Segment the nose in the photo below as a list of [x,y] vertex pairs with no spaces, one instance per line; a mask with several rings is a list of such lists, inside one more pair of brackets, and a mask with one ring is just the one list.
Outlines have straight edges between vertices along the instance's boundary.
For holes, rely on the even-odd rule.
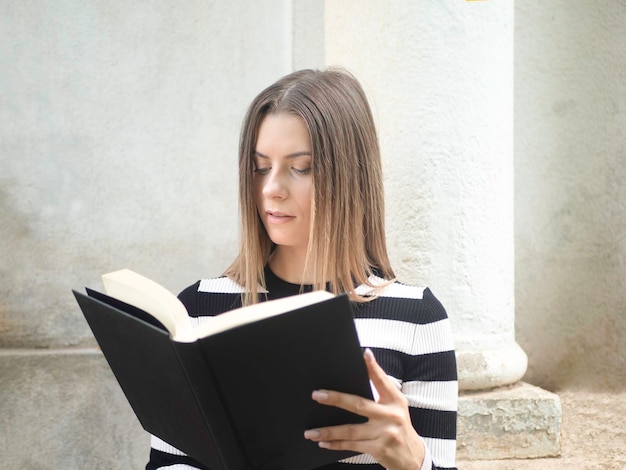
[[288,191],[287,183],[285,180],[285,175],[282,175],[278,169],[273,169],[265,176],[262,191],[264,196],[268,199],[283,199],[287,197]]

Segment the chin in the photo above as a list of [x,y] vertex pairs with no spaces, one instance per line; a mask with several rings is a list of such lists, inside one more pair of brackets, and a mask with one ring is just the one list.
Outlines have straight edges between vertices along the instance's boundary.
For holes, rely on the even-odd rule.
[[288,247],[307,246],[307,241],[294,240],[293,237],[278,236],[269,234],[270,239],[274,245],[279,246]]

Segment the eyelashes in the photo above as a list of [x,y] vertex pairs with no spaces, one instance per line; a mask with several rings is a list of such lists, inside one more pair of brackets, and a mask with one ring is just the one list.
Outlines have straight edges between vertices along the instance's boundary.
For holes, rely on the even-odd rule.
[[[312,167],[304,168],[300,168],[292,167],[290,170],[294,173],[301,176],[306,176],[312,173]],[[253,170],[254,173],[263,176],[269,174],[269,173],[272,168],[270,167],[266,167],[260,168],[254,167]]]

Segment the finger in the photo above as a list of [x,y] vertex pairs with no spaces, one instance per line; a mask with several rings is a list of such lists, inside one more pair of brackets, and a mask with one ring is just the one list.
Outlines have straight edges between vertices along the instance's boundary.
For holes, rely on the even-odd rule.
[[369,377],[376,390],[380,396],[379,402],[392,398],[397,396],[398,390],[397,388],[389,378],[387,374],[380,366],[377,362],[372,351],[367,347],[364,352],[364,358],[368,372]]
[[317,390],[312,393],[312,399],[321,404],[340,408],[365,417],[370,418],[378,414],[376,402],[360,396],[328,390]]
[[376,447],[375,441],[365,440],[360,440],[358,441],[322,441],[318,442],[318,446],[321,448],[338,451],[342,450],[347,451],[351,451],[355,452],[359,454],[373,454]]
[[349,424],[312,429],[304,432],[304,437],[312,441],[317,442],[355,441],[370,440],[374,439],[378,436],[378,432],[370,426],[363,424]]
[[336,426],[331,426],[305,430],[304,434],[304,438],[314,442],[337,443],[349,443],[370,441],[374,441],[381,436],[381,430],[380,425],[376,422],[370,421],[366,423],[354,424],[344,424]]
[[377,444],[377,435],[375,431],[368,431],[369,427],[361,425],[362,427],[355,425],[351,427],[348,425],[341,426],[315,429],[305,431],[304,436],[305,438],[317,443],[319,447],[331,450],[348,450],[363,454],[370,454],[372,455],[380,449],[380,443]]

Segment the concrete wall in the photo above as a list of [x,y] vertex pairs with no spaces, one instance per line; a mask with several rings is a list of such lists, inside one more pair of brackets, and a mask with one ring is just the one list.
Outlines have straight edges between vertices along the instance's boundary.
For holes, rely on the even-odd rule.
[[529,355],[528,381],[554,390],[577,387],[595,390],[626,387],[626,1],[569,2],[562,0],[544,2],[517,1],[515,49],[515,182],[516,238],[516,320],[519,343]]
[[220,274],[232,257],[237,235],[236,154],[239,125],[247,104],[257,91],[291,69],[290,20],[284,11],[284,0],[260,4],[244,2],[154,2],[148,7],[137,2],[75,1],[2,2],[0,20],[1,67],[0,94],[2,98],[0,140],[2,164],[1,186],[3,306],[0,315],[1,347],[52,347],[90,343],[90,335],[76,310],[68,288],[99,284],[98,273],[126,266],[148,274],[176,290],[203,274]]
[[[305,21],[318,8],[312,0],[292,5],[289,0],[241,1],[134,2],[102,0],[74,0],[18,2],[0,0],[0,431],[0,469],[140,468],[147,458],[148,442],[99,352],[69,289],[100,285],[99,274],[126,266],[141,271],[177,291],[201,276],[220,274],[231,260],[237,245],[236,161],[239,126],[247,105],[258,91],[292,69],[294,63],[301,67],[322,67],[324,51],[311,46],[320,43],[322,15],[316,24]],[[295,20],[301,23],[296,35],[292,29]]]

